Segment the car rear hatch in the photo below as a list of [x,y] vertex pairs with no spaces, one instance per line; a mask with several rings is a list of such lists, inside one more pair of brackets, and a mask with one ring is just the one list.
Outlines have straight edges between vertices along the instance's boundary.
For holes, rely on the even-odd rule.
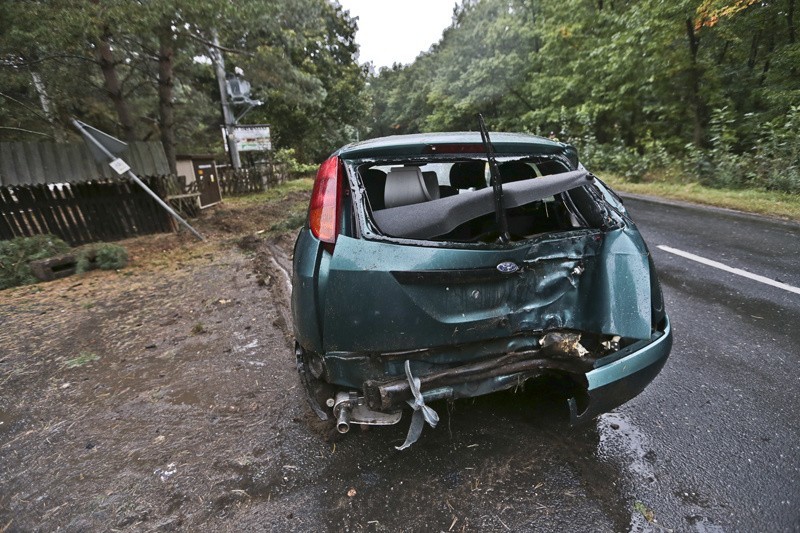
[[[537,346],[543,332],[564,330],[631,339],[649,339],[651,335],[650,269],[647,249],[635,230],[630,229],[621,217],[608,210],[590,181],[572,188],[575,193],[554,193],[545,187],[534,203],[556,206],[555,197],[581,216],[576,203],[592,204],[581,211],[594,210],[594,223],[574,223],[572,227],[521,236],[507,243],[453,240],[428,234],[452,230],[449,224],[411,235],[385,230],[387,219],[372,209],[363,178],[365,166],[420,165],[433,160],[423,145],[416,157],[400,159],[396,156],[352,151],[341,155],[347,171],[352,209],[350,235],[340,235],[326,268],[325,299],[338,304],[322,306],[322,343],[326,357],[338,360],[329,379],[340,384],[362,385],[349,377],[368,375],[402,375],[402,361],[411,358],[420,366],[459,363]],[[565,162],[571,153],[549,142],[534,154],[521,152],[520,146],[507,146],[507,159],[552,156],[560,150]],[[436,214],[454,202],[450,197],[430,199],[425,206],[431,218],[448,219]],[[531,186],[513,183],[506,186],[513,201],[516,189],[528,192]],[[423,213],[407,217],[413,227],[427,226],[416,219],[427,216]],[[563,174],[577,171],[577,161],[570,162]],[[482,191],[460,191],[464,202],[470,194],[479,195]],[[481,155],[461,155],[460,159],[475,160]],[[529,205],[512,205],[511,209],[527,209]]]
[[323,341],[325,352],[382,353],[419,350],[500,338],[509,338],[556,329],[565,329],[639,339],[650,338],[650,313],[649,268],[646,249],[622,227],[608,232],[591,229],[541,237],[493,249],[465,249],[385,242],[345,237],[339,239],[329,267],[326,298],[349,305],[324,306]]

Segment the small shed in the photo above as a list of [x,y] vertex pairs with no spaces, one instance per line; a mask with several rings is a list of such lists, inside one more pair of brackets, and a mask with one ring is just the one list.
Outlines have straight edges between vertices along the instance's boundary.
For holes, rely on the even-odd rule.
[[219,175],[214,156],[205,154],[182,154],[176,156],[177,175],[184,177],[187,190],[196,190],[199,194],[200,208],[208,207],[221,202],[221,193],[219,183]]

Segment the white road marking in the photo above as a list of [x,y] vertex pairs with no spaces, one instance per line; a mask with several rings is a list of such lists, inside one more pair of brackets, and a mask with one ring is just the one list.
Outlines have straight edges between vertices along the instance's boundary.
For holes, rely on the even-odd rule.
[[800,295],[800,288],[780,282],[774,280],[763,276],[751,273],[741,269],[731,267],[726,265],[688,252],[662,245],[658,245],[657,248],[669,253],[677,255],[700,263],[709,266],[744,277]]

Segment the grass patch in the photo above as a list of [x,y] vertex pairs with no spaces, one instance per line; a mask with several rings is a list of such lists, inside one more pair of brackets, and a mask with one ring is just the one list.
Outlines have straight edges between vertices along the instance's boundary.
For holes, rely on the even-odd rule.
[[303,211],[291,211],[285,218],[271,226],[269,230],[276,232],[291,231],[302,227],[305,222],[307,213],[304,209]]
[[305,192],[310,193],[313,188],[314,178],[302,178],[289,181],[260,193],[243,196],[226,198],[224,202],[232,206],[245,205],[255,203],[271,202],[285,199],[288,194],[296,192]]
[[655,514],[653,510],[648,508],[645,504],[640,501],[636,501],[634,504],[634,510],[642,515],[649,523],[653,522],[655,518]]
[[100,359],[98,355],[88,351],[82,351],[79,355],[73,358],[66,361],[64,366],[67,368],[75,368],[80,367]]
[[82,273],[87,271],[93,266],[102,270],[116,270],[124,268],[128,263],[128,255],[127,251],[124,247],[117,244],[109,243],[98,243],[83,248],[78,254],[77,272]]
[[602,174],[601,179],[617,191],[653,196],[731,209],[797,221],[800,221],[800,195],[753,189],[720,189],[707,187],[693,182],[685,183],[676,181],[658,180],[637,183],[633,183],[618,175],[610,174]]

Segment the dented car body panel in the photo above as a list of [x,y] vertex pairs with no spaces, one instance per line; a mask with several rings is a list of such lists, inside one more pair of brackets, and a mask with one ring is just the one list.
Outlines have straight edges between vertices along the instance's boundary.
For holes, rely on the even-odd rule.
[[[388,414],[416,401],[418,409],[427,400],[476,396],[517,386],[528,379],[555,374],[567,376],[577,392],[569,400],[574,421],[585,419],[616,406],[638,394],[656,375],[669,355],[672,337],[654,267],[645,243],[616,195],[579,165],[573,147],[528,135],[492,134],[492,143],[508,182],[506,200],[511,239],[506,243],[495,234],[483,163],[475,132],[390,137],[344,147],[326,163],[329,175],[318,175],[318,182],[335,179],[338,190],[316,186],[307,226],[300,232],[295,247],[292,303],[299,369],[318,415],[332,414],[344,420],[350,406]],[[348,391],[351,404],[321,397],[314,384],[322,384],[329,398],[332,390]],[[326,402],[336,406],[331,413],[321,405]]]

